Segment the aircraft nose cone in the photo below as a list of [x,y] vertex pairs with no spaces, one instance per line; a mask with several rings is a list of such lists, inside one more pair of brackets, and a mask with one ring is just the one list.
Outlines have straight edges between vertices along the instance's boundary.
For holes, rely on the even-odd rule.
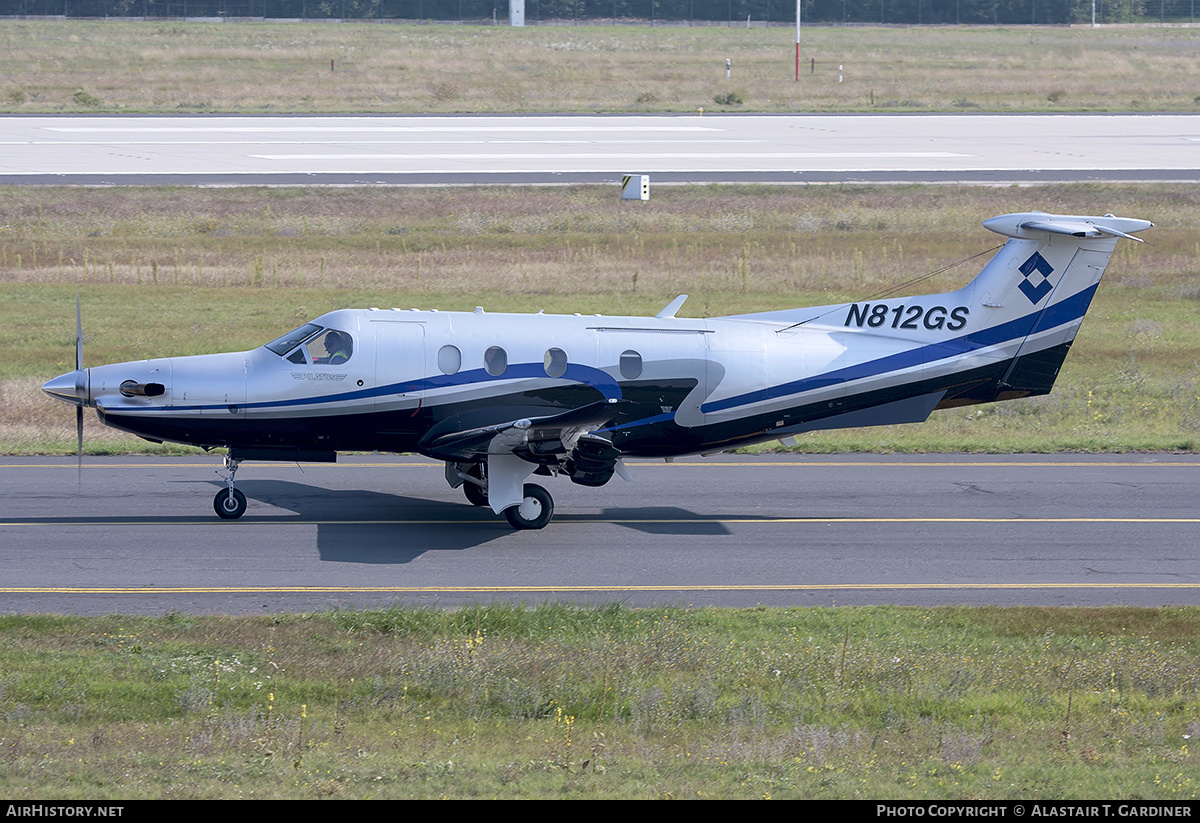
[[87,405],[88,397],[88,380],[87,370],[75,370],[58,376],[46,382],[42,387],[42,391],[55,398],[79,406]]

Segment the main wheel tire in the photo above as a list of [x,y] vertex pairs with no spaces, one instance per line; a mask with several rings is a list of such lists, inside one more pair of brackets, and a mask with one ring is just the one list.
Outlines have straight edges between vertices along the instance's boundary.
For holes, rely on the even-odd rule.
[[551,495],[541,486],[534,484],[525,484],[523,488],[523,499],[521,503],[504,510],[504,514],[512,527],[519,530],[532,530],[544,528],[550,521],[553,515],[553,501]]
[[221,519],[237,519],[245,513],[247,506],[246,496],[241,491],[234,489],[231,494],[230,489],[223,489],[216,494],[213,503],[215,512]]
[[[475,506],[484,507],[488,505],[488,497],[486,489],[468,480],[463,480],[463,490],[468,502]],[[478,464],[467,470],[467,474],[473,477],[482,479],[482,468]]]

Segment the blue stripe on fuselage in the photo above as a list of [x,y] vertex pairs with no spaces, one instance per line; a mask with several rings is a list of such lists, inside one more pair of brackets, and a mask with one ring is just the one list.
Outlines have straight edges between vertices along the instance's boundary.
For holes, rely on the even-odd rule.
[[[450,375],[440,375],[357,391],[279,401],[167,407],[174,411],[200,411],[226,408],[235,404],[239,410],[255,410],[306,406],[334,402],[345,402],[433,389],[517,379],[548,378],[541,362],[510,365],[503,374],[494,377],[481,368]],[[594,367],[577,364],[568,364],[566,372],[559,378],[587,385],[597,390],[608,400],[623,398],[620,386],[608,373]]]
[[703,405],[700,411],[709,413],[793,395],[839,383],[844,383],[952,358],[980,349],[1023,338],[1079,319],[1086,313],[1098,284],[1044,309],[1002,324],[972,332],[960,337],[927,345],[823,374],[774,386]]

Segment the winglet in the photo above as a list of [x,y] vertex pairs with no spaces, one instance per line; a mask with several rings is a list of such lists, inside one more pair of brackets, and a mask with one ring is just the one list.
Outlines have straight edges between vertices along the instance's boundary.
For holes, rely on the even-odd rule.
[[684,294],[681,294],[654,316],[660,319],[674,318],[679,310],[687,299],[688,295]]

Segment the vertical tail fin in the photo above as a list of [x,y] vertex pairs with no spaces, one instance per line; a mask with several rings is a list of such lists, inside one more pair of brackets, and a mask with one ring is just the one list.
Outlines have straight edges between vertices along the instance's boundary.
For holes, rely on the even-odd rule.
[[1052,386],[1119,238],[1141,241],[1130,233],[1152,227],[1152,222],[1130,218],[1053,215],[1037,212],[1004,215],[985,221],[984,227],[1010,238],[1002,249],[959,295],[971,306],[971,316],[988,331],[1010,340],[1023,338],[990,399],[997,400],[1047,393]]

